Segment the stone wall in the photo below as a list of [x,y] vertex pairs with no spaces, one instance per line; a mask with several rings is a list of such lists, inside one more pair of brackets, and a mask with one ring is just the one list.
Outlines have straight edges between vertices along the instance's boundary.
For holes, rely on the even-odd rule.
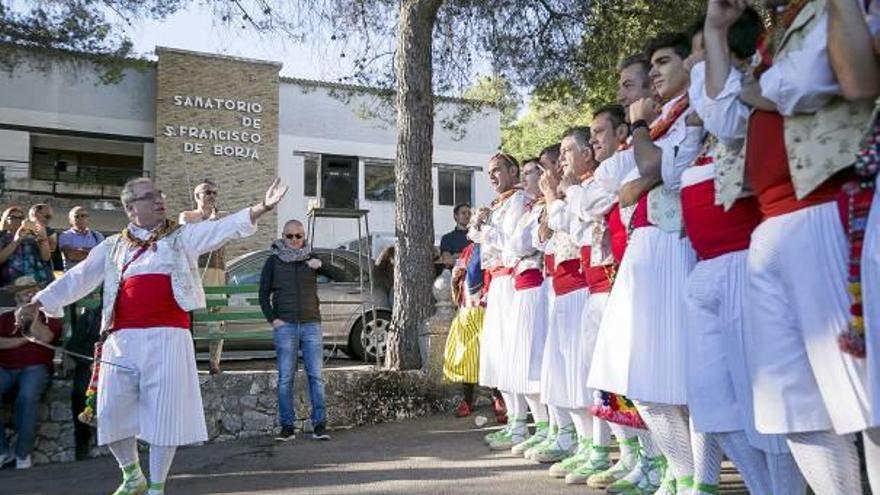
[[[326,409],[329,429],[344,428],[422,416],[439,411],[450,410],[454,405],[455,399],[450,388],[429,383],[419,371],[389,372],[366,366],[324,369]],[[200,374],[200,381],[210,442],[226,441],[238,438],[271,434],[277,430],[277,372],[238,372],[234,371],[215,376]],[[70,406],[70,380],[54,379],[39,409],[38,436],[33,457],[34,463],[67,462],[74,460],[73,427]],[[307,381],[304,372],[298,372],[295,387],[295,400],[298,420],[297,427],[310,431]],[[11,411],[7,404],[0,411],[7,426],[11,424]],[[107,453],[103,448],[94,448],[91,455],[103,455]],[[7,431],[8,438],[12,437],[12,431]]]

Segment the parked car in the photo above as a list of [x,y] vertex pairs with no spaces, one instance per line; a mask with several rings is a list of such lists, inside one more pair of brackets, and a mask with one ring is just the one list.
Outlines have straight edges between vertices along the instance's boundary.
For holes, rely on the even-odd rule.
[[[389,303],[389,288],[375,286],[371,300],[369,280],[372,273],[373,260],[363,255],[359,260],[358,253],[339,249],[317,249],[312,252],[322,261],[322,267],[318,271],[318,291],[325,347],[345,349],[347,354],[357,359],[373,361],[384,356],[386,348],[386,338],[391,319],[391,309]],[[267,250],[259,250],[240,256],[227,263],[227,285],[259,285],[262,267],[271,253]],[[234,351],[264,351],[273,349],[272,341],[257,336],[255,339],[230,339],[225,342],[224,349]],[[259,332],[264,335],[269,328],[268,322],[229,322],[226,331],[232,333]],[[241,305],[244,299],[257,305],[255,293],[230,297],[230,305]],[[207,344],[200,341],[197,348],[201,351],[207,349]],[[359,278],[363,272],[363,283]]]

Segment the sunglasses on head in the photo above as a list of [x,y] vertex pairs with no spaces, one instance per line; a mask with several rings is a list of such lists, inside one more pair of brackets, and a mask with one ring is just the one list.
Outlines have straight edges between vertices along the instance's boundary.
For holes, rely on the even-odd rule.
[[283,236],[287,239],[302,239],[304,238],[304,234],[300,234],[299,233],[295,234],[286,234]]

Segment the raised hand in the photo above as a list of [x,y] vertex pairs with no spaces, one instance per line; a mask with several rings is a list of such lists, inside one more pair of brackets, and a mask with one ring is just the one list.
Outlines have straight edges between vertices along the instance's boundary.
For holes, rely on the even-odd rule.
[[705,26],[708,29],[715,29],[726,30],[736,22],[742,14],[748,4],[748,0],[709,0],[706,17]]
[[267,190],[264,197],[264,205],[269,208],[274,208],[288,191],[288,187],[281,182],[280,178],[276,178]]
[[630,122],[636,122],[640,120],[644,120],[650,124],[652,122],[661,114],[662,106],[653,99],[655,98],[647,97],[638,100],[631,105],[629,109],[630,115]]

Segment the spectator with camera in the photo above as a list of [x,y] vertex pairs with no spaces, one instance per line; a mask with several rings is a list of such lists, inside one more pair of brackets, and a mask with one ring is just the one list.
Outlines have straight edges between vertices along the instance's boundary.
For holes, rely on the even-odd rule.
[[52,270],[60,272],[65,270],[62,254],[59,248],[59,232],[50,226],[50,222],[54,215],[52,207],[48,204],[44,203],[38,203],[30,207],[28,214],[28,219],[42,227],[46,234],[49,243],[50,255],[51,256],[50,265]]
[[37,343],[52,344],[59,340],[62,332],[61,319],[47,318],[42,313],[28,324],[17,326],[15,316],[9,305],[14,304],[19,307],[29,302],[43,285],[32,276],[22,276],[3,289],[2,295],[11,302],[3,304],[5,313],[0,313],[0,404],[8,393],[17,390],[13,397],[13,416],[18,438],[13,452],[5,436],[5,425],[0,418],[0,467],[15,462],[17,469],[31,468],[31,455],[35,440],[39,402],[51,379],[54,351]]
[[0,233],[0,287],[10,285],[21,276],[31,276],[39,283],[51,282],[54,278],[51,262],[51,247],[45,228],[38,223],[28,220],[23,209],[17,206],[9,206],[0,216],[0,225],[3,229]]

